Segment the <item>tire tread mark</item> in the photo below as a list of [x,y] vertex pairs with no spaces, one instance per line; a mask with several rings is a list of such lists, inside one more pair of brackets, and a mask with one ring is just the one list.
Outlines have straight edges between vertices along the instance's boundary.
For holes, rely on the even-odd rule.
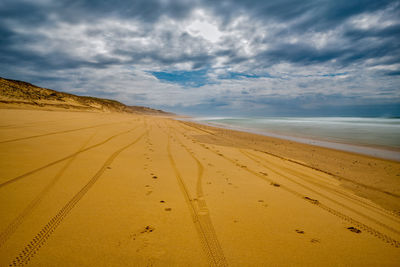
[[51,219],[22,251],[12,262],[9,266],[22,266],[27,264],[31,259],[45,243],[61,222],[98,180],[107,168],[121,152],[125,150],[136,143],[145,136],[148,132],[148,130],[132,142],[115,151],[103,164],[93,177],[73,196],[55,216]]
[[[77,155],[73,156],[75,157],[70,158],[67,162],[51,180],[42,190],[25,208],[6,228],[3,232],[0,233],[0,249],[9,238],[17,229],[21,225],[24,220],[39,204],[47,193],[49,192],[62,176],[66,169],[72,164],[75,159]],[[81,147],[82,150],[90,141],[94,137],[96,133],[88,138]]]
[[[255,149],[255,151],[259,152],[291,162],[320,172],[327,174],[340,180],[344,180],[351,183],[361,187],[365,188],[385,194],[389,195],[393,197],[400,198],[400,195],[390,192],[382,190],[378,188],[360,183],[357,182],[352,180],[345,177],[339,176],[337,175],[321,169],[311,166],[301,162],[280,156],[266,151]],[[227,139],[209,131],[200,128],[186,122],[181,121],[177,121],[181,123],[180,125],[192,128],[199,131],[200,132],[204,132],[214,136],[221,139],[221,138],[227,140]],[[389,211],[382,209],[383,210],[395,216],[400,218],[400,214],[394,211]]]
[[[326,211],[344,220],[352,223],[358,226],[367,232],[381,240],[397,248],[400,248],[400,242],[376,230],[371,227],[364,224],[348,216],[325,205],[318,201],[316,202],[310,201],[302,194],[285,186],[281,185],[280,189],[281,188],[304,200],[305,200],[316,206],[321,208]],[[248,172],[253,174],[258,177],[269,182],[273,182],[273,180],[266,177],[253,170],[252,170],[247,167],[243,168],[244,167],[233,160],[209,148],[206,148],[204,144],[199,143],[193,139],[190,139],[199,145],[204,148],[223,158],[237,166],[242,168]],[[185,134],[184,136],[188,138]]]
[[[268,152],[256,149],[253,149],[257,152],[263,153],[280,159],[286,161],[296,164],[327,174],[340,180],[344,180],[346,181],[365,188],[376,191],[393,196],[399,198],[400,196],[386,191],[381,190],[377,188],[359,183],[356,182],[344,177],[338,176],[329,172],[316,168],[300,162],[290,159]],[[214,136],[220,138],[227,140],[227,139],[209,131],[200,128],[188,123],[180,121],[179,121],[182,128],[188,128],[196,130],[199,132],[204,132]],[[400,218],[400,214],[398,212],[387,210],[378,206],[372,206],[376,209],[380,210],[384,213],[386,213],[393,217]],[[371,204],[364,202],[367,205],[371,205]]]
[[123,132],[121,132],[106,139],[94,145],[88,147],[84,149],[80,150],[60,159],[47,164],[43,166],[15,177],[8,180],[0,184],[0,188],[13,183],[19,180],[37,172],[54,165],[73,157],[79,154],[87,151],[102,145],[119,136],[127,133],[133,131],[138,128],[138,126]]
[[[217,266],[228,266],[223,251],[219,242],[209,214],[207,205],[204,196],[202,185],[202,179],[204,171],[204,167],[195,155],[181,141],[177,139],[175,139],[187,152],[195,161],[197,165],[198,173],[197,181],[196,185],[197,205],[197,212],[199,219],[199,223],[205,231],[204,230],[205,241],[206,241],[211,254]],[[204,211],[200,216],[199,211]]]
[[[313,189],[306,185],[302,184],[295,180],[289,177],[281,172],[276,170],[269,167],[264,164],[257,162],[265,168],[271,171],[289,181],[296,184],[301,187],[302,187],[311,192],[312,192],[317,195],[321,196],[338,205],[346,209],[375,223],[397,234],[400,234],[400,231],[397,230],[381,222],[350,207],[325,195],[318,191]],[[252,160],[256,162],[256,160],[250,156],[249,156],[248,152],[245,152],[240,150],[241,153]]]
[[4,141],[0,141],[0,144],[13,142],[36,138],[52,135],[59,134],[67,133],[77,131],[83,130],[100,127],[108,125],[117,124],[122,122],[115,122],[113,123],[109,123],[96,125],[92,126],[84,127],[73,129],[61,131],[47,133],[45,134],[41,134],[25,137],[18,138],[5,140]]
[[[51,121],[42,121],[30,122],[18,124],[0,125],[0,129],[2,130],[6,130],[19,128],[34,127],[39,125],[55,123],[59,123],[61,121],[59,120],[53,120]],[[70,118],[68,119],[63,119],[63,122],[76,119],[77,118]]]
[[180,188],[186,202],[188,206],[194,223],[198,232],[204,251],[211,266],[227,266],[225,258],[221,252],[223,251],[216,251],[214,247],[210,243],[210,234],[212,234],[208,228],[207,230],[208,225],[204,225],[205,221],[201,220],[197,210],[193,203],[193,199],[192,199],[180,173],[177,167],[172,155],[170,141],[171,137],[169,133],[168,135],[167,150],[169,159],[174,171]]
[[[297,177],[309,183],[324,189],[338,196],[343,197],[349,200],[358,205],[362,206],[366,208],[373,208],[376,212],[385,217],[395,222],[399,223],[399,218],[391,212],[384,209],[380,207],[364,201],[356,196],[353,196],[344,191],[336,189],[330,186],[321,183],[317,181],[310,176],[300,171],[293,170],[283,166],[279,166],[275,163],[268,161],[268,164],[283,169],[288,173]],[[249,155],[262,161],[266,162],[268,160],[260,156],[254,154],[248,151],[244,151],[243,149],[239,149],[242,154]],[[266,168],[270,169],[272,168],[266,166],[260,162],[259,162],[262,166]],[[254,162],[258,160],[252,159]]]

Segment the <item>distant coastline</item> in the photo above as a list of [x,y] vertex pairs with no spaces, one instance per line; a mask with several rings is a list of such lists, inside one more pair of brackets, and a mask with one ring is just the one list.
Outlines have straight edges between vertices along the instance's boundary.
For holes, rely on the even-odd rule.
[[[400,133],[400,119],[396,118],[365,118],[343,117],[326,117],[322,118],[314,117],[307,118],[285,117],[258,118],[250,117],[193,117],[181,119],[206,125],[258,134],[292,141],[350,152],[391,160],[400,161],[400,138],[396,138],[396,132]],[[347,134],[350,135],[347,139],[344,131],[340,136],[330,135],[324,135],[324,131],[329,131],[329,127],[334,128],[336,132],[340,133],[342,129],[337,125],[340,125],[348,130]],[[380,134],[377,128],[376,119],[386,128],[380,131],[385,132],[394,140],[389,140]],[[364,140],[357,140],[358,131],[369,135],[369,139],[364,136]],[[318,123],[318,120],[320,124],[313,128],[308,126],[313,123]],[[384,120],[391,120],[392,125],[385,124]],[[356,121],[363,127],[362,131],[358,129]],[[323,131],[318,131],[318,127],[324,127]],[[305,132],[311,132],[307,135]],[[281,127],[283,123],[285,127]],[[370,122],[375,121],[375,124]]]

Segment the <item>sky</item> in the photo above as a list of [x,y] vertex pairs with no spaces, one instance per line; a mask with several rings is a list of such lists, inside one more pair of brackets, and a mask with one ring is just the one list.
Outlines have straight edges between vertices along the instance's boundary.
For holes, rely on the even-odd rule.
[[400,1],[370,0],[235,0],[229,1],[187,0],[1,0],[0,5],[0,77],[26,81],[42,87],[78,94],[115,99],[127,104],[153,107],[181,114],[204,116],[400,116]]

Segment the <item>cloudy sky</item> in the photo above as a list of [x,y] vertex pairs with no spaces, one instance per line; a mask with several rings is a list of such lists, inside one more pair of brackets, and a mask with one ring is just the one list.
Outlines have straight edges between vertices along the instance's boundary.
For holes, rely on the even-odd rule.
[[400,1],[370,0],[234,0],[230,1],[180,0],[1,0],[0,5],[0,76],[30,82],[40,86],[73,93],[116,99],[127,104],[149,106],[179,113],[205,115],[323,116],[327,115],[366,116],[400,116]]

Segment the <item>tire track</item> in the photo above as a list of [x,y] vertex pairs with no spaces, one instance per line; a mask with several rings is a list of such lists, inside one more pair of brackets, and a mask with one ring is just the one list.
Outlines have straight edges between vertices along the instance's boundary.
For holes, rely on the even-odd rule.
[[243,150],[242,154],[253,161],[258,163],[265,168],[285,179],[307,190],[328,200],[331,202],[336,204],[352,212],[369,220],[374,223],[391,231],[397,234],[400,234],[400,231],[397,230],[381,222],[350,207],[338,201],[333,199],[318,191],[313,189],[308,186],[301,183],[292,178],[291,178],[284,174],[282,172],[267,166],[265,164],[261,163],[250,156],[245,152]]
[[121,132],[106,139],[94,145],[88,147],[84,149],[80,150],[60,159],[47,164],[43,166],[23,174],[8,180],[7,181],[0,184],[0,189],[3,187],[18,181],[30,175],[38,172],[44,169],[71,158],[79,154],[87,151],[102,145],[119,136],[130,132],[133,131],[139,127],[140,126],[137,126],[129,130],[122,132]]
[[[10,129],[21,128],[37,126],[35,125],[40,124],[45,124],[55,122],[60,122],[58,121],[40,121],[38,122],[29,122],[18,124],[12,124],[0,125],[0,128],[2,131],[4,127],[6,129],[4,130]],[[72,119],[67,119],[70,120]]]
[[[264,151],[259,150],[255,150],[255,151],[266,154],[273,157],[286,161],[305,167],[313,170],[327,174],[340,180],[344,180],[359,186],[383,193],[391,195],[395,197],[399,197],[400,196],[384,191],[380,190],[376,188],[364,185],[348,179],[343,177],[340,177],[328,172],[307,165],[297,161],[286,158]],[[374,205],[368,202],[363,201],[360,199],[355,199],[364,205],[368,206],[380,211],[381,213],[386,214],[385,216],[394,220],[398,221],[400,218],[399,214],[395,212],[387,210],[376,205]],[[221,139],[228,140],[223,137],[217,135],[209,131],[200,128],[193,125],[182,122],[180,125],[184,128],[188,128],[197,130],[197,132],[207,133],[213,136],[217,139]]]
[[[47,121],[29,122],[25,123],[17,124],[1,125],[0,128],[1,130],[16,129],[30,127],[34,127],[38,125],[48,124],[60,122],[59,120],[53,120],[51,121]],[[68,119],[64,119],[63,121],[75,120],[77,118],[70,118]]]
[[[317,200],[312,199],[284,185],[282,185],[279,187],[297,197],[302,199],[324,210],[341,219],[354,224],[370,234],[387,243],[397,248],[400,248],[400,242],[389,236],[380,232],[369,226],[354,219],[349,216],[342,213],[334,209],[333,209]],[[240,164],[234,160],[218,152],[211,149],[205,145],[200,143],[193,139],[190,139],[195,143],[204,148],[223,158],[238,167],[270,183],[274,183],[274,181],[266,176],[255,171],[251,169],[246,166]],[[188,138],[186,134],[181,134]],[[395,232],[399,232],[393,228]],[[373,221],[377,222],[376,220],[372,219]]]
[[100,127],[108,125],[117,124],[122,122],[117,122],[115,123],[109,123],[96,125],[92,126],[84,127],[73,129],[61,131],[46,133],[47,134],[42,134],[25,137],[12,139],[1,141],[0,140],[0,144],[8,143],[12,142],[19,141],[36,138],[52,135],[58,134],[62,134],[71,132],[83,130]]
[[204,196],[202,184],[202,180],[204,172],[204,167],[202,164],[194,154],[194,153],[190,151],[188,147],[184,145],[181,141],[176,138],[175,140],[182,146],[197,164],[198,174],[196,185],[197,209],[199,215],[199,223],[204,227],[202,228],[207,230],[205,231],[206,237],[207,244],[213,254],[214,261],[218,264],[215,266],[227,266],[227,263],[215,231],[208,211],[209,211]]
[[[382,190],[378,188],[360,183],[357,182],[352,180],[345,177],[339,176],[334,174],[315,167],[306,164],[301,162],[280,156],[279,155],[264,151],[255,149],[253,150],[270,155],[299,165],[318,171],[333,176],[331,177],[335,177],[339,180],[343,180],[358,186],[371,190],[392,196],[400,199],[400,195],[398,195],[394,193]],[[197,130],[199,132],[203,132],[209,134],[213,136],[217,139],[223,139],[227,141],[232,143],[232,142],[228,140],[228,139],[215,134],[212,132],[202,129],[187,122],[182,121],[178,121],[182,127],[186,127]],[[400,216],[397,212],[393,211],[389,211],[382,208],[382,211],[390,213],[390,214],[400,218]]]
[[[77,155],[72,156],[60,170],[45,187],[25,208],[5,229],[4,231],[0,233],[0,249],[9,238],[17,229],[22,223],[26,217],[30,215],[35,208],[39,205],[42,200],[58,181],[62,176],[66,169],[72,164],[75,159]],[[90,141],[94,137],[96,133],[95,133],[88,138],[81,147],[80,150],[84,148]]]
[[148,133],[148,129],[146,132],[142,134],[132,142],[115,151],[103,164],[94,176],[88,181],[86,185],[81,188],[72,198],[71,200],[67,202],[64,206],[40,231],[9,265],[10,266],[22,266],[27,264],[31,259],[45,243],[58,226],[69,213],[93,186],[98,180],[107,168],[114,160],[119,154],[139,141]]
[[276,168],[282,169],[286,172],[306,182],[323,189],[340,197],[343,197],[357,205],[363,206],[365,208],[372,208],[376,212],[383,216],[384,216],[388,219],[392,220],[393,222],[400,223],[399,218],[389,211],[383,209],[377,206],[367,202],[355,196],[353,196],[344,191],[336,189],[332,187],[317,181],[311,176],[299,171],[294,170],[283,166],[279,166],[278,164],[268,161],[268,167],[255,159],[256,158],[267,163],[267,159],[249,152],[242,149],[238,150],[247,157],[252,159],[252,160],[257,162],[263,166],[264,168],[271,169],[271,165],[275,167],[273,170],[277,171]]
[[[184,197],[185,201],[188,206],[194,223],[198,232],[204,251],[211,266],[228,266],[225,258],[216,236],[215,232],[208,214],[208,210],[206,210],[205,201],[202,204],[198,203],[199,207],[197,209],[193,202],[195,200],[191,197],[183,178],[179,171],[177,167],[171,151],[171,136],[172,135],[168,134],[168,138],[167,149],[169,159],[175,173],[179,186]],[[197,181],[201,180],[203,174],[203,170],[202,165],[198,170],[198,179]],[[201,189],[199,193],[202,193]],[[200,209],[201,206],[204,209]]]

